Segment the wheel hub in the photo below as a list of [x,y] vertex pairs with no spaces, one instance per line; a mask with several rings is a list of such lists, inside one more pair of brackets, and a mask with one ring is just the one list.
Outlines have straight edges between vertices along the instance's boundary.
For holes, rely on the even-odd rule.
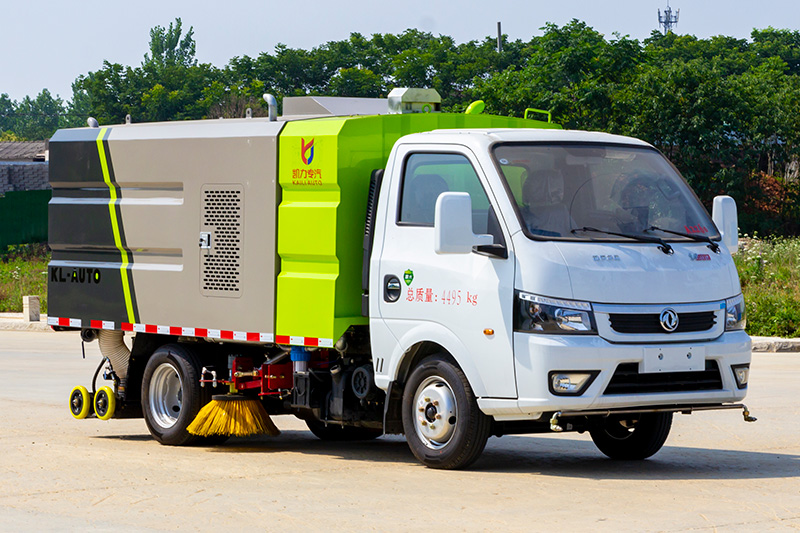
[[71,407],[73,414],[79,414],[83,407],[83,399],[81,393],[76,391],[72,394],[71,403]]
[[165,362],[158,366],[154,372],[150,382],[149,398],[150,406],[154,421],[164,429],[170,429],[176,422],[181,410],[182,402],[182,383],[177,369],[171,364]]
[[426,408],[425,412],[426,418],[429,422],[435,422],[436,416],[438,412],[438,411],[434,405],[430,404]]
[[427,447],[434,449],[439,449],[446,445],[454,433],[457,421],[457,413],[455,397],[453,392],[447,383],[438,377],[430,377],[421,383],[417,390],[415,397],[416,414],[415,419],[415,429],[418,436]]

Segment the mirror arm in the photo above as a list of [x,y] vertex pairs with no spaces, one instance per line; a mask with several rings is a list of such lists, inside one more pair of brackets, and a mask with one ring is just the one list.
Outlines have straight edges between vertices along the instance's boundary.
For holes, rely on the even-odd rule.
[[478,254],[483,255],[505,259],[509,258],[508,257],[508,251],[506,247],[502,244],[491,244],[487,245],[477,245],[472,248],[473,252]]

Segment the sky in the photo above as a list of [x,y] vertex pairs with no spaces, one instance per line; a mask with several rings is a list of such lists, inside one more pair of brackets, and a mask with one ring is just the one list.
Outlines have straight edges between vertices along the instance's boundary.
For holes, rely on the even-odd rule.
[[[138,67],[148,49],[150,27],[166,26],[180,16],[185,30],[193,26],[197,60],[223,67],[232,57],[273,51],[278,42],[294,48],[310,49],[329,41],[347,39],[352,31],[368,36],[375,33],[400,33],[409,28],[450,36],[460,43],[496,35],[497,21],[511,40],[530,40],[548,22],[561,26],[576,17],[610,38],[615,32],[642,40],[658,27],[658,9],[665,9],[667,0],[502,0],[480,1],[406,0],[400,3],[377,0],[296,0],[281,2],[270,0],[227,0],[219,3],[206,0],[39,0],[35,2],[16,0],[0,0],[0,31],[5,45],[0,49],[0,94],[7,93],[14,101],[40,93],[43,87],[67,100],[72,96],[71,83],[81,74],[100,69],[104,60]],[[707,37],[720,34],[748,39],[753,28],[777,27],[800,30],[800,2],[796,0],[670,0],[673,9],[681,9],[677,33]]]

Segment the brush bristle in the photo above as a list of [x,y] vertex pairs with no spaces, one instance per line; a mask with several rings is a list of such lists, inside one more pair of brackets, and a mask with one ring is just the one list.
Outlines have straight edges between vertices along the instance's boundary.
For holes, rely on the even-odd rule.
[[262,434],[273,436],[280,434],[280,430],[275,425],[259,400],[255,399],[238,399],[221,401],[213,400],[201,409],[194,421],[188,426],[187,431],[192,434],[200,436],[212,436],[216,435],[229,436],[248,436]]

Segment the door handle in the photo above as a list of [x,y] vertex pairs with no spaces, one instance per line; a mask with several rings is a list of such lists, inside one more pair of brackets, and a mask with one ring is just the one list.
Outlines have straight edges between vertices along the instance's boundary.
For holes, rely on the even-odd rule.
[[396,302],[400,298],[402,290],[400,281],[398,277],[393,275],[386,275],[384,278],[384,300],[389,303]]

